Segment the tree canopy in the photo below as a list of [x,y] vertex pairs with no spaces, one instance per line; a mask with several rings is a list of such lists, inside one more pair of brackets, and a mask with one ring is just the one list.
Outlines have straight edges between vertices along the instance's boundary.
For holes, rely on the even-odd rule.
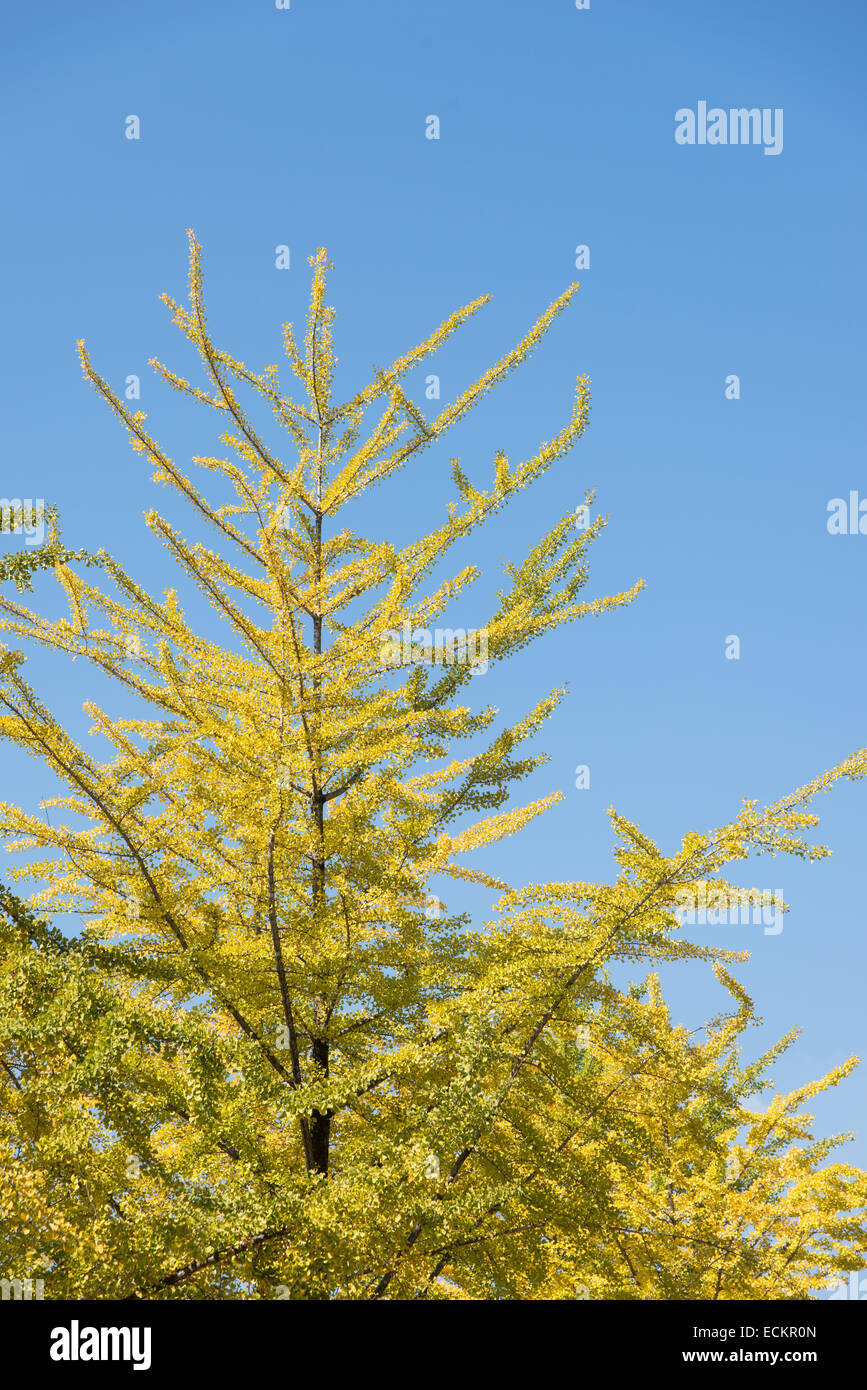
[[[516,346],[431,419],[406,394],[405,377],[483,307],[471,302],[343,403],[335,399],[334,313],[326,298],[327,255],[316,254],[304,341],[282,327],[293,397],[272,364],[257,372],[215,345],[205,317],[200,247],[191,235],[189,308],[162,296],[205,368],[201,386],[154,361],[162,380],[218,417],[225,457],[195,457],[218,494],[210,501],[80,350],[85,376],[126,428],[134,449],[214,536],[212,549],[152,510],[146,524],[225,626],[224,645],[197,629],[174,589],[152,595],[110,554],[67,550],[54,511],[46,544],[3,564],[19,596],[0,595],[0,624],[11,639],[85,661],[119,687],[117,711],[85,705],[102,755],[84,750],[24,678],[19,647],[3,647],[0,732],[45,765],[62,787],[35,812],[0,803],[7,847],[26,856],[6,877],[33,885],[29,898],[0,891],[0,1261],[11,1277],[43,1278],[47,1298],[536,1299],[799,1298],[858,1265],[867,1174],[828,1157],[845,1136],[816,1140],[806,1103],[848,1075],[856,1059],[790,1094],[764,1096],[772,1066],[795,1033],[753,1061],[741,1055],[754,1006],[732,971],[746,954],[689,942],[677,907],[686,893],[735,891],[726,874],[753,855],[824,856],[809,840],[813,798],[840,778],[864,777],[867,749],[763,810],[748,800],[727,826],[686,835],[668,855],[614,810],[614,881],[510,884],[466,856],[519,831],[560,796],[512,804],[517,785],[545,761],[531,744],[566,692],[553,688],[514,726],[497,727],[497,709],[468,702],[481,689],[466,629],[448,628],[441,647],[429,635],[480,575],[476,565],[448,568],[449,552],[556,464],[581,437],[589,414],[588,380],[579,376],[569,420],[527,460],[497,454],[484,487],[452,460],[453,494],[428,532],[404,547],[357,535],[338,513],[429,449],[530,355],[579,287],[570,285]],[[491,685],[509,656],[563,624],[630,604],[642,586],[587,600],[588,554],[605,518],[578,529],[567,513],[506,574],[484,632]],[[726,1000],[721,1013],[696,1032],[671,1020],[658,970],[681,961],[707,961]],[[491,889],[491,918],[478,924],[431,894],[448,877]],[[24,596],[41,570],[52,572],[68,599],[69,616],[52,622],[26,606]],[[68,937],[52,921],[72,912],[83,925]]]

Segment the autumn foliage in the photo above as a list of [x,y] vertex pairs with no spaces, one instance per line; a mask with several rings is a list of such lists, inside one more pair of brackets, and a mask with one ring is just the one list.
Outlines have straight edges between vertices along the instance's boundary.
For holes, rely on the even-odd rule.
[[[55,514],[46,545],[3,573],[21,592],[0,598],[1,625],[14,645],[3,649],[0,733],[45,764],[60,786],[41,811],[0,804],[6,843],[26,856],[6,877],[32,890],[0,893],[0,1266],[11,1276],[44,1279],[46,1297],[373,1299],[778,1299],[801,1297],[857,1266],[866,1174],[828,1158],[837,1140],[814,1140],[806,1103],[855,1064],[786,1096],[766,1091],[768,1070],[791,1038],[752,1062],[740,1050],[754,1008],[732,971],[743,954],[690,943],[677,914],[678,894],[703,884],[726,890],[728,870],[755,854],[823,855],[808,843],[811,799],[838,779],[864,776],[867,750],[765,810],[748,801],[728,826],[686,836],[669,855],[615,812],[615,881],[510,884],[485,871],[483,848],[518,831],[558,798],[515,802],[516,785],[545,760],[531,744],[565,691],[547,691],[517,725],[499,728],[467,661],[382,660],[389,634],[446,620],[479,571],[447,566],[451,550],[559,461],[583,433],[589,407],[587,380],[579,377],[569,420],[527,461],[496,454],[488,482],[474,484],[454,460],[452,497],[429,531],[404,548],[354,534],[339,513],[434,445],[533,350],[578,288],[571,285],[517,346],[431,419],[404,392],[405,377],[482,307],[474,301],[345,402],[337,402],[325,252],[317,253],[304,342],[285,324],[282,341],[297,400],[272,365],[257,373],[215,345],[205,319],[199,246],[191,237],[190,307],[165,299],[176,323],[202,359],[204,386],[154,362],[164,381],[218,417],[225,456],[193,460],[217,494],[210,501],[81,352],[85,375],[127,429],[134,448],[213,536],[212,549],[152,510],[146,524],[225,626],[225,646],[199,632],[173,589],[151,595],[111,555],[66,550]],[[628,604],[641,588],[586,601],[588,553],[604,519],[579,531],[568,513],[513,567],[486,625],[489,693],[509,655],[563,624]],[[35,643],[88,663],[117,686],[115,713],[87,704],[98,753],[80,747],[24,679],[22,645]],[[659,967],[700,959],[719,977],[722,1012],[696,1034],[673,1022],[660,991]],[[431,896],[451,877],[490,888],[491,920],[474,923]],[[40,570],[52,571],[68,598],[69,617],[49,622],[23,599]],[[70,911],[84,924],[74,938],[50,923]],[[620,984],[624,962],[640,984]]]

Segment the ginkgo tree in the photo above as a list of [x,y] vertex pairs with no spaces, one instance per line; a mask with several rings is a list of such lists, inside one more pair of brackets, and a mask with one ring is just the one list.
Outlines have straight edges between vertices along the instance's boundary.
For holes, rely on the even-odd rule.
[[[496,454],[485,486],[452,461],[454,492],[439,524],[404,548],[353,533],[344,509],[428,450],[531,353],[579,287],[571,285],[512,350],[431,419],[407,395],[405,377],[483,306],[473,301],[348,400],[337,401],[325,251],[316,254],[304,343],[285,324],[282,342],[297,396],[289,394],[274,364],[257,373],[214,343],[205,317],[200,249],[191,235],[189,307],[163,298],[204,366],[201,386],[154,361],[163,381],[218,417],[224,456],[193,459],[221,492],[210,501],[80,350],[85,374],[155,473],[189,508],[212,548],[152,510],[146,523],[216,614],[197,629],[173,588],[152,595],[108,553],[67,549],[54,511],[45,545],[5,559],[0,572],[19,592],[0,596],[3,647],[0,733],[46,765],[61,787],[35,811],[0,803],[6,848],[24,855],[6,877],[33,885],[28,898],[0,889],[0,1264],[9,1279],[42,1279],[46,1298],[537,1299],[794,1298],[857,1268],[866,1175],[828,1157],[845,1136],[816,1141],[806,1103],[852,1070],[852,1058],[816,1084],[761,1100],[771,1066],[794,1034],[752,1063],[740,1051],[754,1009],[731,969],[745,954],[689,943],[677,909],[686,892],[730,890],[725,871],[755,854],[825,855],[807,840],[815,794],[867,770],[865,750],[764,811],[749,801],[726,827],[688,835],[670,855],[612,811],[619,874],[612,883],[507,884],[469,854],[517,832],[559,795],[522,804],[515,787],[545,761],[530,745],[565,693],[551,690],[512,728],[468,701],[480,689],[461,629],[440,653],[393,635],[428,633],[480,576],[476,565],[449,564],[452,549],[566,455],[588,421],[588,381],[579,377],[569,421],[527,461]],[[605,519],[578,529],[566,514],[507,573],[484,629],[489,668],[565,623],[630,603],[641,587],[585,602],[588,551]],[[103,756],[84,750],[24,679],[22,642],[90,663],[101,689],[114,682],[117,707],[84,706]],[[692,959],[715,971],[729,1008],[697,1032],[672,1022],[661,993],[659,969]],[[478,924],[430,894],[451,877],[492,890],[491,919]],[[25,605],[39,571],[52,571],[68,601],[69,617],[51,621]],[[83,923],[78,936],[62,933],[53,919],[72,913]],[[641,982],[618,985],[625,962]]]

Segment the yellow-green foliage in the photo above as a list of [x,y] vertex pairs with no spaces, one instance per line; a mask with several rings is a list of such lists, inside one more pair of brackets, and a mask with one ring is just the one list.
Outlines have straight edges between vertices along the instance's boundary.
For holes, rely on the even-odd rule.
[[[21,676],[22,654],[3,648],[0,732],[46,764],[64,787],[47,816],[0,804],[6,842],[28,855],[13,877],[35,885],[28,902],[0,891],[0,1267],[11,1276],[45,1279],[45,1297],[616,1299],[796,1298],[856,1264],[865,1175],[826,1161],[833,1141],[814,1142],[803,1103],[850,1071],[851,1059],[822,1081],[760,1105],[766,1070],[789,1040],[752,1065],[739,1056],[753,1006],[727,968],[743,955],[689,944],[674,913],[678,895],[755,852],[808,854],[809,799],[837,778],[864,776],[865,752],[764,812],[751,803],[724,829],[687,837],[668,857],[617,814],[619,876],[612,885],[569,882],[515,888],[466,856],[517,831],[557,797],[507,807],[513,787],[543,760],[525,747],[564,694],[554,690],[513,728],[492,732],[496,711],[460,704],[473,678],[467,662],[382,664],[390,632],[430,627],[479,574],[473,565],[436,581],[449,550],[559,460],[583,432],[589,406],[583,377],[567,424],[522,463],[497,454],[487,486],[473,485],[455,460],[455,494],[429,532],[401,549],[341,526],[340,510],[428,448],[527,357],[578,287],[557,299],[518,346],[430,421],[405,395],[402,380],[481,307],[471,303],[347,402],[337,404],[324,251],[313,258],[313,292],[302,346],[286,324],[283,344],[301,399],[290,399],[273,365],[258,374],[216,346],[205,323],[199,247],[191,238],[190,308],[166,301],[205,366],[207,390],[154,363],[173,388],[219,414],[227,457],[195,459],[226,491],[209,502],[81,353],[86,376],[127,428],[135,449],[217,535],[210,550],[153,510],[146,522],[228,628],[225,647],[197,633],[173,590],[152,597],[109,555],[66,551],[54,516],[49,542],[15,579],[52,568],[69,601],[69,618],[51,623],[9,596],[0,601],[5,632],[88,662],[121,685],[126,718],[85,706],[110,756],[103,762],[72,739]],[[630,602],[639,589],[585,603],[586,554],[603,521],[579,533],[567,515],[507,575],[486,630],[491,668],[550,628]],[[696,1035],[670,1021],[655,968],[696,958],[710,962],[732,1007]],[[429,885],[446,874],[491,887],[498,896],[491,921],[478,925],[430,907]],[[288,436],[291,463],[277,456],[240,398],[249,387]],[[46,922],[72,910],[86,925],[72,941]],[[645,983],[622,991],[612,979],[622,961],[639,967]],[[105,589],[81,576],[80,561],[113,581]]]

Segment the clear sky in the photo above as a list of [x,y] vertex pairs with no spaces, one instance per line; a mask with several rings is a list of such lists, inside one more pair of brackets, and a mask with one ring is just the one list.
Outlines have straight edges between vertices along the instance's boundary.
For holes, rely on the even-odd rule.
[[[828,501],[867,490],[864,419],[865,10],[860,0],[693,0],[596,0],[579,12],[572,0],[290,0],[156,0],[133,4],[83,3],[8,6],[4,15],[3,176],[2,495],[44,498],[59,505],[69,545],[108,548],[151,589],[177,582],[169,560],[143,525],[144,509],[172,505],[81,377],[73,346],[79,336],[116,389],[138,373],[151,430],[180,461],[212,450],[212,422],[158,383],[146,364],[153,354],[184,372],[191,360],[157,293],[185,294],[187,226],[203,242],[211,327],[218,342],[254,367],[279,360],[280,322],[304,315],[309,254],[329,247],[341,377],[348,394],[469,299],[490,292],[493,301],[433,363],[447,400],[507,348],[574,277],[583,289],[529,364],[401,482],[356,511],[357,529],[403,539],[421,533],[448,493],[448,456],[459,453],[472,480],[487,479],[497,447],[519,459],[568,418],[576,373],[592,376],[594,408],[586,438],[464,554],[485,569],[462,619],[478,624],[501,571],[593,486],[611,523],[594,549],[588,597],[647,583],[632,608],[562,630],[476,683],[510,722],[550,688],[568,680],[571,694],[537,742],[552,758],[534,777],[526,799],[559,786],[563,803],[485,861],[517,882],[611,876],[611,833],[603,810],[612,803],[667,849],[734,816],[744,796],[773,801],[867,742],[865,628],[867,536],[828,534]],[[820,837],[835,853],[818,866],[762,859],[743,882],[784,891],[792,909],[776,937],[753,927],[693,929],[697,938],[754,951],[741,973],[764,1019],[755,1047],[801,1023],[804,1036],[778,1070],[783,1085],[809,1080],[864,1046],[866,784],[853,784],[822,797]],[[677,144],[675,112],[697,106],[783,110],[783,147]],[[26,674],[77,731],[86,728],[80,701],[96,693],[88,671],[36,656]],[[698,1025],[721,999],[705,968],[685,966],[666,983],[677,1016]],[[3,797],[32,808],[54,789],[45,771],[3,745]],[[867,1065],[816,1108],[822,1131],[862,1127]],[[468,890],[447,900],[483,914],[488,895]],[[575,790],[575,765],[590,765],[590,789]],[[290,269],[275,268],[275,247],[290,246]],[[408,385],[426,410],[423,370]],[[590,266],[575,270],[577,245],[590,247]],[[867,1163],[865,1128],[849,1155]],[[140,118],[140,140],[124,137],[128,116]],[[740,637],[740,659],[725,659],[728,636]],[[439,116],[439,140],[425,138],[428,116]],[[729,376],[740,377],[740,399],[726,399]]]

